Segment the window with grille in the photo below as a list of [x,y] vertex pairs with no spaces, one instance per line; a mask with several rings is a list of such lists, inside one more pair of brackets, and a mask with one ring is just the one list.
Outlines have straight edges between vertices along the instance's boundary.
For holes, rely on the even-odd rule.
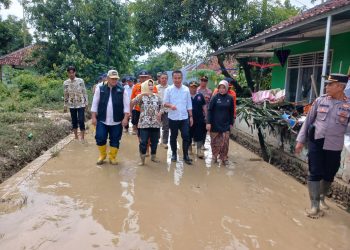
[[[304,102],[308,103],[312,101],[316,97],[316,93],[319,94],[320,89],[323,60],[324,56],[324,51],[309,53],[305,54],[289,56],[288,61],[287,67],[286,86],[286,96],[288,101],[295,102]],[[332,60],[333,53],[332,49],[329,53],[327,64],[327,74],[329,74],[330,67]],[[316,83],[316,90],[312,85],[311,78],[312,74],[314,78]]]

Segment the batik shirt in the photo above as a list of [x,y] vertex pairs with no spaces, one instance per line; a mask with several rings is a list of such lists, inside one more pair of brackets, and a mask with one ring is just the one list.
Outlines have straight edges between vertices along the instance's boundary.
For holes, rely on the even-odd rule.
[[87,93],[83,79],[79,78],[75,78],[74,80],[69,79],[65,81],[64,80],[63,86],[64,84],[64,106],[70,108],[79,108],[86,107],[88,104],[88,97]]
[[212,91],[208,88],[203,88],[199,87],[197,90],[197,93],[201,93],[204,97],[207,105],[208,103],[209,105],[210,100],[212,96]]
[[140,93],[138,96],[133,99],[134,103],[140,106],[140,117],[138,125],[139,128],[160,128],[161,126],[161,121],[158,121],[157,116],[158,112],[163,112],[162,102],[160,97],[159,96],[155,94],[151,95],[143,95],[142,97]]

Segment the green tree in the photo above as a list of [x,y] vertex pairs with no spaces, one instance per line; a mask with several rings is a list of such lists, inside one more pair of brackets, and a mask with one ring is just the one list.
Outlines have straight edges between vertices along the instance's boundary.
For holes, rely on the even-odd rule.
[[[133,23],[136,33],[134,39],[141,51],[148,51],[164,44],[171,46],[185,42],[194,43],[206,43],[212,51],[227,47],[243,40],[257,33],[270,26],[296,14],[298,10],[290,5],[288,0],[283,4],[278,1],[271,5],[267,0],[259,1],[235,0],[236,1],[219,0],[188,0],[180,2],[176,0],[137,0],[130,5],[130,10],[133,14]],[[218,60],[220,67],[224,68],[225,55],[219,55]],[[226,70],[222,70],[225,76],[231,76]]]
[[[213,90],[215,89],[219,81],[223,80],[225,78],[224,75],[220,74],[220,75],[215,72],[216,71],[205,69],[197,69],[199,70],[194,70],[190,71],[187,75],[187,79],[189,79],[194,78],[199,79],[204,76],[207,76],[209,81],[209,85],[207,86]],[[198,79],[197,81],[199,81]]]
[[24,46],[23,39],[24,35],[26,38],[26,42],[30,44],[32,41],[32,37],[29,32],[27,28],[25,28],[23,33],[23,20],[18,19],[17,17],[13,16],[10,15],[6,20],[1,20],[1,16],[0,19],[0,55],[3,55],[11,52],[21,48]]
[[181,57],[176,53],[168,50],[163,53],[154,53],[150,55],[146,61],[136,65],[135,70],[136,75],[140,70],[145,69],[151,73],[154,78],[158,72],[168,71],[172,70],[179,69],[183,66],[182,63]]
[[129,23],[129,15],[125,6],[114,0],[78,0],[74,1],[58,0],[34,0],[26,6],[31,24],[36,30],[35,36],[40,41],[45,41],[45,45],[41,65],[44,70],[52,69],[54,64],[59,65],[63,65],[65,57],[61,54],[65,55],[70,53],[69,48],[73,45],[83,54],[85,58],[90,59],[96,64],[102,64],[108,66],[112,66],[123,72],[129,71],[131,63],[130,60],[133,54],[133,49],[130,32]]

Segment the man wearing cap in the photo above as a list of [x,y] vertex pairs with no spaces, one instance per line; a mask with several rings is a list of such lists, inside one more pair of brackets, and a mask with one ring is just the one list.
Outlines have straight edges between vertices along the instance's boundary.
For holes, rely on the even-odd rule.
[[[131,96],[133,85],[134,85],[133,80],[131,76],[127,76],[126,78],[125,76],[126,83],[124,87],[124,89],[127,93],[129,98],[129,100],[131,100]],[[129,128],[129,121],[128,124],[123,128],[125,128],[124,132],[127,133]]]
[[92,124],[96,126],[96,133],[95,138],[100,154],[97,163],[99,165],[103,164],[107,156],[106,150],[106,146],[108,135],[110,140],[110,145],[109,160],[111,164],[115,165],[118,163],[117,156],[122,135],[122,126],[125,126],[128,122],[130,110],[130,100],[128,94],[120,84],[118,84],[119,75],[116,70],[110,70],[107,74],[107,85],[103,85],[97,88],[93,98],[93,102],[91,110],[92,114]]
[[[192,143],[192,139],[197,145],[197,157],[201,159],[205,158],[204,157],[204,154],[202,150],[203,143],[205,142],[206,132],[207,132],[205,118],[207,114],[207,108],[204,96],[200,93],[197,93],[197,89],[199,85],[196,81],[193,81],[189,83],[189,88],[191,96],[192,104],[193,121],[193,125],[190,129],[190,139]],[[190,145],[189,149],[190,153],[192,152],[192,148]]]
[[197,93],[201,93],[205,98],[205,99],[207,106],[210,101],[212,95],[212,91],[207,87],[208,83],[208,77],[206,76],[202,76],[200,79],[200,84],[197,90]]
[[182,86],[182,72],[178,70],[172,72],[172,76],[174,84],[167,89],[165,93],[164,102],[164,107],[169,108],[168,115],[170,132],[171,132],[170,138],[170,142],[172,153],[171,161],[176,162],[177,160],[177,140],[178,132],[180,129],[183,142],[182,146],[183,150],[183,159],[186,164],[192,164],[192,160],[188,155],[188,150],[190,145],[190,141],[189,128],[193,125],[192,106],[191,96],[188,87]]
[[[161,118],[162,124],[162,143],[165,149],[168,149],[169,128],[168,113],[168,109],[165,108]],[[165,92],[168,87],[168,76],[166,72],[162,72],[159,79],[159,83],[156,87],[158,91],[160,97],[163,103],[164,103],[164,100]]]
[[[141,94],[141,84],[147,80],[152,78],[150,74],[146,70],[142,70],[139,74],[139,83],[135,84],[133,87],[132,92],[130,98],[131,100],[135,98],[137,95]],[[135,105],[132,103],[130,103],[130,110],[132,110],[132,118],[133,130],[133,134],[136,134],[138,130],[137,129],[138,122],[140,117],[140,107],[139,105]],[[154,93],[158,93],[157,88],[154,88],[153,91]]]
[[162,74],[162,72],[158,72],[157,75],[157,81],[154,82],[155,86],[159,85],[160,83],[160,78]]
[[129,98],[131,98],[132,91],[134,83],[133,84],[132,77],[128,76],[125,78],[126,82],[126,83],[124,87],[125,90],[128,94]]
[[295,152],[298,155],[302,150],[306,141],[308,140],[308,162],[309,168],[308,183],[308,187],[311,203],[311,209],[307,210],[307,216],[313,218],[318,218],[324,214],[320,209],[330,209],[325,202],[325,197],[329,190],[340,165],[341,153],[344,143],[344,136],[348,126],[350,114],[350,101],[346,97],[344,93],[344,89],[348,80],[347,75],[337,74],[331,74],[329,78],[325,81],[326,85],[326,94],[320,97],[315,100],[300,131],[296,140],[297,142]]

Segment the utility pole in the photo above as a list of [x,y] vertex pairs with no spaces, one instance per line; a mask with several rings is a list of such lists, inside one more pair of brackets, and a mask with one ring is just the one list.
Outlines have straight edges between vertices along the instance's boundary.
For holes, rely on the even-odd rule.
[[107,46],[107,65],[109,69],[110,63],[110,42],[111,38],[110,31],[110,21],[111,21],[109,17],[108,22],[108,39],[107,43],[108,41]]
[[27,42],[26,39],[26,28],[25,13],[25,0],[22,0],[23,16],[22,26],[23,34],[23,47],[26,47]]

